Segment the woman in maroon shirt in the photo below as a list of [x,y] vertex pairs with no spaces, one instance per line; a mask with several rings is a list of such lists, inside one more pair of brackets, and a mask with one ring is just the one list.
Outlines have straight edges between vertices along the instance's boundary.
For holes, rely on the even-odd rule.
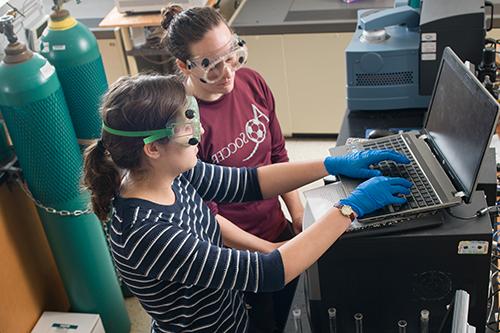
[[[163,10],[162,26],[166,31],[164,40],[169,50],[177,59],[177,65],[186,78],[187,90],[197,98],[200,110],[201,120],[205,133],[199,147],[199,159],[223,166],[246,167],[255,167],[288,161],[285,143],[275,111],[274,98],[264,79],[256,72],[248,68],[240,68],[246,62],[247,51],[244,41],[233,33],[222,16],[211,7],[194,8],[184,11],[179,6],[173,5]],[[223,230],[234,227],[233,223],[250,234],[244,240],[224,239],[226,245],[233,247],[267,252],[275,248],[277,244],[290,239],[302,230],[303,207],[296,190],[281,196],[292,218],[292,224],[287,221],[282,211],[278,197],[249,203],[225,204],[208,203]],[[249,311],[251,332],[279,332],[283,331],[297,284],[296,280],[280,291],[274,293],[246,294],[246,301]]]

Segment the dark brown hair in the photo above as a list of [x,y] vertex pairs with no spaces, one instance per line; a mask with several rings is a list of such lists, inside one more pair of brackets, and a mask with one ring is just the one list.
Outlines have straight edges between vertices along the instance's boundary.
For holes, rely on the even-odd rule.
[[[112,84],[103,98],[101,106],[101,116],[106,125],[114,129],[128,131],[145,131],[159,129],[165,126],[170,117],[185,104],[186,95],[184,86],[177,76],[143,75],[132,77],[122,77]],[[118,136],[103,131],[102,138],[94,144],[88,147],[84,154],[84,166],[83,185],[90,191],[92,208],[100,220],[105,221],[109,218],[111,201],[118,191],[124,170],[139,173],[145,172],[146,165],[143,161],[143,138]]]
[[211,7],[195,7],[184,11],[181,6],[173,4],[161,10],[162,20],[161,25],[165,32],[162,44],[177,58],[184,62],[191,58],[190,48],[190,44],[201,40],[207,32],[223,22],[227,25],[227,22],[221,14]]

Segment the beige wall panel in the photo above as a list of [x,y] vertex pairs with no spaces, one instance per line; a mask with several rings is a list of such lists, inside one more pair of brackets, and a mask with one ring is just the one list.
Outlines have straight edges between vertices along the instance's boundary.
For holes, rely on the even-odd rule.
[[487,37],[495,38],[496,39],[500,39],[500,29],[492,29],[491,31],[487,32]]
[[346,75],[345,50],[352,37],[353,33],[318,33],[316,34],[296,34],[284,35],[284,50],[290,100],[290,112],[292,119],[292,133],[325,134],[339,133],[342,120],[346,107]]
[[290,136],[292,131],[287,78],[285,67],[283,51],[283,35],[265,35],[263,36],[241,36],[247,43],[249,51],[249,57],[247,65],[251,68],[259,72],[264,78],[270,87],[275,98],[276,109],[277,115],[281,125],[282,131],[285,136]]

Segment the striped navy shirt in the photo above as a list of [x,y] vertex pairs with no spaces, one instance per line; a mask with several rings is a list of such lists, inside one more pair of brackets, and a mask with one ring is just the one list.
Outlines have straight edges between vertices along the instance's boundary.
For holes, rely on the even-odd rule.
[[141,199],[116,197],[113,202],[114,209],[113,217],[108,230],[113,258],[123,280],[153,319],[152,332],[247,332],[247,315],[244,305],[241,291],[273,291],[284,287],[284,270],[280,253],[276,250],[268,254],[224,248],[218,223],[203,200],[222,202],[242,202],[262,199],[256,169],[222,167],[204,163],[199,161],[195,167],[175,179],[172,186],[176,199],[173,205],[162,205]]

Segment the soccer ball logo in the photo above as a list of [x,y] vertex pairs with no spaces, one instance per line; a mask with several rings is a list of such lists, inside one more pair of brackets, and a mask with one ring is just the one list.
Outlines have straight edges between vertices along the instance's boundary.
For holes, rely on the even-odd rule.
[[266,136],[266,128],[262,122],[260,120],[256,119],[250,119],[246,124],[246,133],[249,140],[258,144],[259,144],[264,141],[264,140]]

